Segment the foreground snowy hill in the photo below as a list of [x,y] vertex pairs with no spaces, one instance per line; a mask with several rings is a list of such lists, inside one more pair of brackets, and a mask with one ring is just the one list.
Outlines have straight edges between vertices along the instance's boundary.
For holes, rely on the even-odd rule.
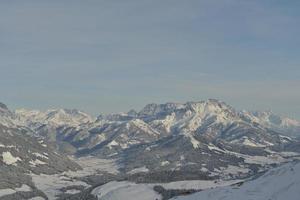
[[271,170],[262,176],[254,180],[248,182],[236,184],[235,185],[207,190],[188,196],[184,197],[178,197],[173,199],[176,200],[226,200],[266,200],[294,200],[299,199],[300,193],[300,162],[290,163]]

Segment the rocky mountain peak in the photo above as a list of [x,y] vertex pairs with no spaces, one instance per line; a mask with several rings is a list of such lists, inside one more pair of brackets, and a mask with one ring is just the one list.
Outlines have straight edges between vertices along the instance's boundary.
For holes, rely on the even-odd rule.
[[4,104],[0,102],[0,109],[7,110],[8,110],[8,107]]
[[81,111],[74,109],[53,109],[45,111],[33,110],[20,109],[15,111],[16,115],[18,116],[20,121],[26,123],[27,125],[39,123],[40,124],[50,124],[59,126],[63,125],[74,126],[78,126],[82,124],[89,123],[94,121],[93,117]]
[[184,105],[179,103],[173,103],[169,102],[169,103],[162,104],[158,104],[152,103],[147,105],[138,113],[140,117],[141,116],[154,116],[166,113],[170,113],[176,110],[184,108]]

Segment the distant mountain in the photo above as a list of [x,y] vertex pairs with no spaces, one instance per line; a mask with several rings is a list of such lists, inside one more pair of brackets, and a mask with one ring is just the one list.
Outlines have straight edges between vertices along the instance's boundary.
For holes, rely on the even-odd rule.
[[[25,185],[35,188],[29,174],[54,174],[70,170],[77,170],[81,167],[65,155],[88,158],[92,156],[103,159],[113,160],[118,167],[118,175],[115,179],[129,180],[134,182],[159,183],[187,180],[220,180],[245,179],[282,163],[291,161],[300,154],[300,139],[299,126],[300,122],[276,115],[270,112],[259,112],[239,111],[219,100],[212,99],[205,101],[181,103],[149,104],[139,111],[132,110],[127,113],[100,115],[96,118],[76,109],[61,109],[42,111],[21,109],[14,111],[10,111],[5,104],[0,104],[0,177],[4,184],[0,182],[0,193],[2,188],[16,188]],[[88,191],[82,195],[89,195]],[[100,178],[99,183],[104,182]],[[90,177],[84,180],[91,180]],[[92,179],[97,183],[97,179]],[[36,192],[41,191],[31,189]]]
[[72,170],[74,171],[82,168],[78,164],[70,160],[65,156],[58,153],[41,138],[33,137],[29,135],[34,135],[32,130],[28,127],[22,126],[18,120],[18,115],[8,109],[2,102],[0,105],[0,197],[7,192],[12,191],[13,194],[18,192],[7,188],[18,188],[20,187],[26,191],[31,191],[30,195],[35,193],[37,194],[41,193],[36,188],[29,174],[56,174],[62,172]]
[[[41,136],[49,142],[55,142],[58,140],[55,138],[59,137],[57,134],[59,129],[72,127],[75,128],[91,123],[95,121],[95,119],[89,115],[81,111],[74,109],[55,109],[44,111],[20,109],[15,111],[15,115],[17,116],[17,125],[24,126],[30,128],[37,136]],[[58,145],[66,145],[60,143]]]
[[77,110],[70,110],[62,109],[43,112],[37,111],[17,110],[14,114],[18,124],[28,127],[36,135],[57,146],[60,151],[78,156],[87,156],[92,155],[103,158],[117,158],[122,164],[124,172],[129,172],[137,168],[142,168],[151,171],[166,171],[175,170],[188,172],[202,176],[214,176],[225,175],[221,170],[233,166],[238,168],[247,175],[256,173],[263,164],[250,159],[261,158],[271,159],[270,163],[277,163],[285,159],[279,153],[287,151],[300,152],[299,142],[296,138],[297,132],[289,133],[290,129],[296,130],[297,121],[269,114],[261,114],[257,112],[238,111],[221,101],[211,99],[206,101],[184,103],[148,104],[139,112],[132,110],[127,113],[101,115],[94,119],[87,114]]
[[295,137],[299,137],[300,135],[300,122],[296,120],[285,117],[280,116],[275,114],[270,111],[261,112],[259,111],[258,111],[250,113],[244,112],[245,116],[250,120],[254,122],[258,123],[275,131],[285,134],[286,136]]
[[[58,151],[77,156],[96,156],[100,158],[109,159],[113,158],[118,160],[122,167],[121,171],[127,173],[141,169],[145,172],[159,173],[163,171],[176,171],[185,173],[185,177],[189,176],[193,179],[201,177],[208,178],[222,176],[240,177],[254,174],[271,164],[284,162],[291,153],[286,152],[300,152],[297,128],[299,122],[269,113],[239,111],[219,100],[211,99],[206,101],[181,103],[151,104],[146,105],[140,112],[132,110],[127,113],[100,115],[95,119],[82,111],[65,109],[49,110],[44,112],[21,109],[14,112],[7,111],[6,106],[2,106],[3,113],[0,117],[12,123],[14,127],[21,127],[27,130],[27,134],[36,136],[48,143],[56,146]],[[237,168],[240,173],[235,174],[223,172],[231,167]],[[175,179],[180,179],[180,174]],[[293,134],[289,130],[294,130]]]
[[94,120],[91,116],[81,111],[74,109],[56,109],[48,110],[44,112],[36,110],[32,110],[20,109],[15,111],[15,113],[19,118],[20,122],[22,122],[29,127],[33,127],[34,128],[40,125],[47,125],[56,126],[58,127],[63,125],[72,126],[76,127],[80,125],[93,122]]

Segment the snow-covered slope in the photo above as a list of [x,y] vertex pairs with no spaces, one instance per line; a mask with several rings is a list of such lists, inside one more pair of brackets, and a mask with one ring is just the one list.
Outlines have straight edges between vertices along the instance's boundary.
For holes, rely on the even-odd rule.
[[72,170],[81,168],[77,164],[71,161],[67,158],[61,155],[56,152],[50,147],[41,140],[39,140],[24,133],[25,129],[15,128],[11,128],[1,125],[0,126],[0,169],[10,167],[13,172],[12,169],[19,170],[29,173],[44,173],[49,174],[71,169]]
[[258,178],[244,183],[236,184],[235,185],[207,190],[188,196],[173,198],[179,200],[242,200],[240,199],[247,200],[294,200],[299,199],[300,193],[300,162],[296,163],[289,163],[274,169],[272,169],[262,176]]
[[153,190],[153,185],[152,187],[148,185],[144,184],[138,184],[127,182],[121,182],[113,181],[102,186],[94,189],[91,194],[95,195],[98,199],[99,200],[118,200],[127,199],[152,200],[156,200],[154,199],[160,200],[161,196],[154,191]]

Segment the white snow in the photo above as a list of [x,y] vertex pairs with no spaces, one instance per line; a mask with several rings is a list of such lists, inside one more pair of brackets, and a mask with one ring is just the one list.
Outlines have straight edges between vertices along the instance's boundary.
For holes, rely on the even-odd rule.
[[200,170],[203,172],[208,172],[209,170],[207,168],[203,167],[202,166]]
[[77,110],[59,109],[51,109],[44,112],[42,111],[36,110],[32,110],[20,109],[15,111],[19,118],[19,122],[18,123],[22,125],[26,125],[30,127],[35,126],[38,124],[51,124],[56,126],[67,125],[75,127],[79,126],[81,124],[92,122],[96,119],[83,112]]
[[87,187],[91,186],[84,182],[76,180],[76,178],[90,175],[99,174],[106,172],[110,173],[115,174],[119,173],[118,169],[118,165],[116,164],[115,160],[109,160],[101,159],[94,157],[89,157],[85,157],[77,159],[71,157],[69,158],[73,160],[79,164],[84,169],[77,171],[70,171],[64,172],[60,174],[51,175],[47,175],[41,174],[42,175],[30,174],[33,181],[37,188],[45,193],[49,199],[55,199],[55,196],[61,193],[60,189],[67,186],[81,185],[82,186]]
[[162,161],[161,164],[161,166],[165,166],[169,164],[169,161]]
[[[71,157],[69,158],[73,160],[79,164],[84,169],[77,171],[69,171],[61,173],[62,174],[48,175],[42,174],[38,175],[34,174],[30,174],[32,177],[32,179],[37,188],[45,193],[49,199],[55,199],[55,196],[61,193],[60,189],[64,187],[80,185],[86,187],[91,186],[85,183],[86,182],[76,180],[76,178],[96,174],[100,174],[104,172],[108,172],[114,174],[119,173],[117,163],[113,160],[109,160],[101,159],[94,157],[85,157],[77,159]],[[72,190],[67,192],[76,192]],[[38,164],[36,163],[30,163],[33,164]]]
[[153,192],[153,187],[146,184],[137,184],[125,181],[121,182],[112,181],[102,186],[95,188],[92,192],[93,195],[97,196],[98,200],[122,200],[127,199],[150,200],[161,199],[161,196],[154,191]]
[[33,161],[32,160],[30,161],[29,162],[31,166],[36,167],[38,165],[43,165],[48,164],[38,159],[37,159]]
[[0,197],[1,197],[12,194],[16,193],[16,191],[10,188],[6,188],[8,189],[0,189]]
[[266,145],[264,145],[251,141],[249,138],[245,138],[242,143],[243,144],[248,146],[257,147],[266,147]]
[[201,190],[218,187],[231,185],[232,184],[240,182],[242,180],[233,180],[229,181],[217,180],[218,181],[212,180],[192,180],[190,181],[179,181],[167,183],[163,183],[155,184],[153,185],[160,185],[164,187],[166,189],[192,189]]
[[110,149],[114,146],[119,146],[119,142],[118,144],[115,140],[113,140],[106,146],[109,147]]
[[36,153],[31,153],[34,155],[38,157],[48,159],[48,156],[43,155],[39,153],[35,152]]
[[31,191],[31,187],[27,186],[29,185],[24,184],[19,188],[15,188],[15,191],[20,192],[27,192]]
[[211,143],[208,143],[210,144],[206,146],[211,150],[219,152],[221,152],[225,153],[225,151],[219,148]]
[[268,164],[274,164],[278,163],[277,164],[281,163],[285,161],[285,159],[277,155],[271,156],[266,156],[268,157],[262,156],[248,156],[244,155],[243,158],[244,158],[246,163],[255,164],[265,165]]
[[27,192],[32,191],[30,187],[27,185],[23,184],[20,188],[13,188],[15,189],[10,188],[4,189],[0,189],[0,197],[3,197],[4,196],[13,194],[17,192]]
[[82,192],[80,190],[72,189],[70,190],[68,190],[64,193],[71,194],[76,194]]
[[258,164],[264,166],[264,165],[277,164],[289,161],[289,159],[287,159],[283,158],[284,154],[282,156],[281,153],[271,152],[268,149],[266,150],[273,154],[266,156],[252,156],[243,154],[230,151],[226,150],[225,149],[225,153],[233,155],[238,157],[243,158],[245,159],[245,163],[254,164]]
[[136,168],[128,172],[128,174],[133,174],[143,172],[149,172],[149,170],[146,166],[142,166],[144,167]]
[[143,121],[139,119],[135,119],[131,121],[130,124],[132,124],[139,128],[146,133],[147,133],[151,135],[160,135],[160,133],[153,129],[146,123]]
[[87,187],[91,186],[85,183],[86,182],[79,181],[70,177],[65,176],[61,174],[49,175],[42,174],[38,175],[34,174],[30,174],[35,185],[38,189],[44,192],[49,199],[55,199],[58,194],[62,194],[61,193],[60,189],[69,186],[75,186],[79,185],[81,186]]
[[8,165],[16,165],[16,161],[17,162],[22,160],[18,157],[14,157],[10,152],[3,152],[2,154],[3,162]]
[[75,172],[71,171],[66,172],[62,173],[67,176],[74,177],[81,177],[90,175],[103,172],[107,172],[113,174],[118,174],[119,172],[119,167],[116,162],[116,160],[102,159],[95,157],[91,156],[87,156],[87,157],[78,158],[76,159],[72,157],[69,158],[71,159],[81,166],[83,169],[84,170],[79,170]]
[[177,197],[173,199],[182,200],[234,200],[273,200],[290,200],[299,199],[300,193],[300,163],[297,164],[293,163],[289,163],[274,169],[272,169],[264,175],[254,180],[246,182],[240,186],[230,186],[212,189],[202,191],[189,196]]
[[229,174],[237,175],[238,174],[245,174],[249,172],[249,169],[237,166],[229,165],[228,164],[227,168],[221,168],[222,174],[226,175]]
[[35,197],[28,199],[29,200],[46,200],[42,197],[39,196]]
[[183,133],[184,136],[188,138],[189,138],[190,141],[193,147],[194,149],[195,147],[195,149],[199,147],[200,143],[199,141],[194,138],[191,134],[187,133]]
[[291,138],[287,136],[279,135],[280,138],[290,141],[292,141],[292,138]]
[[166,132],[170,133],[171,131],[171,127],[174,126],[174,125],[176,121],[176,115],[174,112],[169,115],[167,115],[165,119],[159,120],[155,120],[150,123],[153,125],[155,126],[153,127],[163,125],[164,129],[165,127]]
[[106,140],[106,136],[103,134],[99,134],[94,136],[93,137],[89,145],[90,148],[92,148],[96,146]]
[[[30,174],[33,181],[37,188],[45,193],[49,199],[55,199],[55,196],[61,193],[60,189],[64,187],[80,185],[86,187],[91,186],[84,182],[76,180],[76,178],[90,175],[99,174],[106,172],[110,173],[115,174],[119,173],[118,169],[118,165],[116,164],[115,160],[109,160],[101,159],[94,157],[85,157],[77,159],[71,157],[69,158],[73,160],[79,164],[84,169],[77,171],[70,171],[64,172],[60,174],[50,175],[40,174],[42,175]],[[74,190],[70,190],[69,193],[78,192]]]
[[7,145],[6,148],[16,148],[16,146],[14,145]]
[[280,152],[280,156],[281,155],[285,157],[289,157],[292,156],[290,157],[296,156],[300,156],[300,154],[295,152]]

